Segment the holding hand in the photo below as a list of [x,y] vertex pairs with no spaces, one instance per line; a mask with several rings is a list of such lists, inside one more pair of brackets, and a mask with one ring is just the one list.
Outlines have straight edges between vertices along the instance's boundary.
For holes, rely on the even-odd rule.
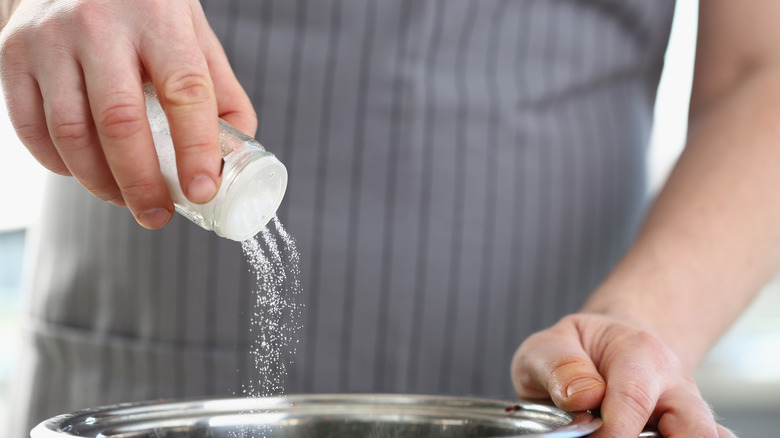
[[199,2],[194,0],[136,0],[129,2],[90,0],[22,0],[0,35],[0,66],[3,87],[11,121],[20,139],[39,162],[54,173],[73,176],[97,198],[129,208],[140,224],[148,228],[158,228],[167,223],[173,212],[173,205],[162,177],[146,116],[142,84],[149,81],[154,85],[170,123],[180,181],[186,195],[192,202],[205,203],[215,195],[220,182],[221,156],[218,140],[218,115],[244,132],[253,134],[258,123],[248,98],[234,76],[220,44],[207,23]]
[[593,437],[637,437],[647,423],[656,425],[664,437],[735,437],[732,433],[716,423],[708,406],[701,397],[694,381],[684,373],[680,361],[672,351],[656,338],[614,318],[593,314],[578,314],[564,318],[554,326],[531,336],[520,346],[512,362],[512,377],[515,388],[521,398],[551,398],[557,407],[569,411],[600,409],[605,424]]

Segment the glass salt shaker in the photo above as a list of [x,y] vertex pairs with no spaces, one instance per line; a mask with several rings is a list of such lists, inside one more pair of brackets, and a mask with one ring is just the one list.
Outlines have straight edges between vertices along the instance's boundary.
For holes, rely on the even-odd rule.
[[266,151],[259,142],[220,119],[219,124],[219,138],[224,162],[221,185],[215,197],[205,204],[196,204],[189,201],[183,193],[178,176],[174,150],[167,119],[151,84],[145,84],[144,89],[147,113],[162,173],[174,203],[176,211],[201,227],[231,240],[242,241],[253,237],[273,218],[283,198],[287,184],[287,169],[272,153]]

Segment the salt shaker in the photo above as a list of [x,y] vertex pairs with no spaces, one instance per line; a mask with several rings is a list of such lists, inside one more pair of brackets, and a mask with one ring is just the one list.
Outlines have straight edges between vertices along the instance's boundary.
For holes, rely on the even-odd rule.
[[224,162],[221,185],[215,197],[205,204],[196,204],[189,201],[183,193],[178,176],[174,150],[167,119],[152,84],[145,84],[146,109],[161,169],[177,212],[202,227],[228,239],[242,241],[251,238],[261,230],[275,214],[285,193],[287,182],[287,172],[285,166],[272,154],[266,151],[259,142],[220,119],[219,124],[219,138]]

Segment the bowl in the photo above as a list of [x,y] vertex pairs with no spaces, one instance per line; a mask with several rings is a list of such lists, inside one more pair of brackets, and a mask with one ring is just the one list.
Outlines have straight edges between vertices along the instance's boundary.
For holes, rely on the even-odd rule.
[[506,437],[513,436],[557,438],[585,436],[599,428],[602,422],[588,413],[567,413],[547,404],[525,401],[506,401],[472,398],[437,396],[385,394],[302,394],[275,397],[209,399],[131,403],[89,409],[57,416],[43,422],[31,431],[31,438],[89,437],[144,438],[161,437],[170,438],[187,437],[191,438],[298,437],[312,438],[391,437]]

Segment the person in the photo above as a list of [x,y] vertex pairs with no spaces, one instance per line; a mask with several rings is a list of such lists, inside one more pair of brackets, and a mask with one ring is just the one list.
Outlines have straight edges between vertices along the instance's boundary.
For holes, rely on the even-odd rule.
[[773,2],[702,2],[687,146],[667,183],[644,216],[643,154],[672,14],[673,2],[611,1],[554,2],[536,1],[247,1],[138,0],[133,2],[6,0],[8,22],[0,35],[2,80],[11,121],[24,145],[49,171],[74,178],[52,177],[36,239],[25,356],[17,405],[21,431],[47,416],[88,406],[122,401],[238,393],[251,374],[246,350],[252,282],[238,244],[221,239],[176,216],[157,167],[143,105],[142,83],[154,83],[170,121],[182,186],[191,201],[208,201],[220,183],[216,117],[254,135],[260,114],[259,139],[289,167],[290,185],[279,215],[300,246],[305,312],[299,347],[288,376],[287,392],[376,391],[547,397],[564,410],[600,409],[605,425],[594,437],[637,436],[648,421],[666,436],[734,436],[716,422],[689,373],[777,268],[780,213],[774,116],[778,113],[774,16],[779,8]]

